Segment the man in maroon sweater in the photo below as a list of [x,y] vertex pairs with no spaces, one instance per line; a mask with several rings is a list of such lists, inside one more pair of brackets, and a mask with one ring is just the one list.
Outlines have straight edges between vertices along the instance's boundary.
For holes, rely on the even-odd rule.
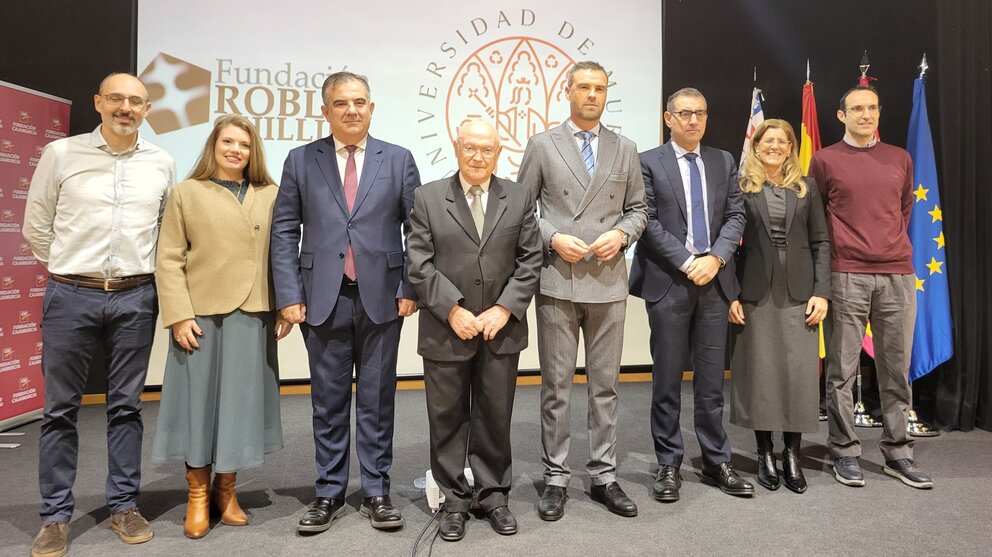
[[843,95],[837,115],[846,128],[843,140],[816,153],[808,168],[822,192],[831,239],[832,332],[828,347],[827,398],[829,421],[828,447],[834,459],[835,480],[850,486],[864,486],[865,480],[859,461],[861,446],[855,431],[852,392],[867,322],[871,320],[884,429],[879,445],[885,459],[884,472],[913,487],[923,489],[933,488],[932,480],[918,470],[913,461],[913,439],[907,434],[907,415],[912,399],[908,375],[916,310],[916,284],[912,258],[912,247],[907,233],[913,201],[913,172],[911,159],[906,150],[879,142],[875,135],[880,114],[879,96],[873,88],[858,86]]

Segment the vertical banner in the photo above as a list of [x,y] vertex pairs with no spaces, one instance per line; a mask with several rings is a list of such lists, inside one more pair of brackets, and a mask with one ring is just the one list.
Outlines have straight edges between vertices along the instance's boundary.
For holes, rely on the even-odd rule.
[[33,174],[45,145],[53,140],[66,137],[69,131],[70,101],[0,81],[0,431],[31,419],[44,407],[44,385],[41,369],[41,305],[48,278],[47,270],[34,258],[21,233],[27,195]]

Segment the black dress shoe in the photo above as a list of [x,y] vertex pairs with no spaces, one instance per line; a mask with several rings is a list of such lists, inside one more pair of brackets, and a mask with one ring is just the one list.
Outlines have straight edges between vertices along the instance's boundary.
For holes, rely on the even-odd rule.
[[517,533],[518,527],[516,519],[506,506],[501,506],[493,509],[487,513],[487,517],[494,531],[502,535],[511,535]]
[[754,495],[754,488],[752,484],[742,479],[736,472],[733,467],[729,462],[721,463],[718,468],[703,469],[702,476],[715,484],[724,492],[731,495],[740,496],[750,496]]
[[538,504],[538,512],[540,518],[546,521],[555,521],[560,519],[564,514],[565,503],[568,498],[566,492],[566,488],[557,486],[547,485]]
[[400,512],[392,503],[388,495],[383,496],[369,497],[364,498],[360,507],[359,511],[361,515],[370,519],[372,527],[383,530],[391,530],[400,528],[404,525],[404,521]]
[[313,533],[322,532],[328,529],[333,521],[345,512],[344,499],[340,499],[317,497],[300,520],[298,526],[298,532],[305,533]]
[[659,471],[656,481],[654,482],[652,492],[655,499],[661,502],[674,502],[679,500],[679,492],[682,482],[682,478],[678,468],[671,465],[663,465]]
[[442,539],[446,541],[459,541],[465,536],[465,524],[467,517],[467,513],[457,512],[446,512],[441,520],[439,528],[439,534]]
[[626,517],[632,517],[637,516],[637,509],[636,505],[623,491],[616,481],[603,485],[593,485],[590,491],[592,499],[605,505],[609,510],[615,514]]

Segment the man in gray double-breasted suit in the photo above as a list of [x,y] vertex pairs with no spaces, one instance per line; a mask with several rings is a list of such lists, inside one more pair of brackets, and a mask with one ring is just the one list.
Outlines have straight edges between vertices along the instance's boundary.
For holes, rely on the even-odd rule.
[[420,314],[418,353],[423,357],[429,422],[432,474],[445,497],[445,511],[440,526],[440,536],[447,541],[456,541],[464,536],[466,515],[474,494],[463,472],[467,456],[478,500],[495,532],[505,535],[516,533],[517,523],[507,506],[511,480],[510,426],[519,354],[528,345],[527,309],[537,289],[542,250],[531,194],[521,185],[492,175],[500,152],[499,137],[492,125],[482,121],[471,121],[460,126],[455,147],[460,169],[455,176],[429,183],[417,190],[407,243],[408,276],[425,310]]
[[569,71],[566,92],[572,108],[569,121],[529,139],[519,170],[519,180],[531,189],[540,210],[539,222],[545,253],[537,301],[538,342],[542,381],[541,404],[543,460],[545,467],[545,488],[537,511],[543,520],[557,520],[563,516],[566,490],[571,474],[568,466],[570,397],[577,355],[579,329],[584,333],[588,390],[588,429],[590,452],[587,468],[592,482],[592,497],[620,516],[636,516],[637,508],[616,482],[616,425],[618,413],[617,387],[622,347],[627,291],[627,267],[622,251],[642,234],[647,218],[644,185],[635,144],[599,123],[606,102],[608,78],[605,70],[597,62],[577,62]]

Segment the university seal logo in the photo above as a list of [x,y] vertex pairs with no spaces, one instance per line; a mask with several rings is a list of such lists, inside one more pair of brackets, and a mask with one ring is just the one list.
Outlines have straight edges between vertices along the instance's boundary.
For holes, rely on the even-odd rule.
[[563,114],[568,114],[561,104],[567,101],[565,92],[567,71],[575,61],[555,44],[535,37],[515,36],[500,39],[482,46],[466,57],[453,76],[447,93],[445,111],[447,133],[452,142],[457,136],[457,128],[467,120],[482,119],[493,122],[500,135],[503,151],[498,166],[498,175],[515,177],[529,137],[558,125]]

